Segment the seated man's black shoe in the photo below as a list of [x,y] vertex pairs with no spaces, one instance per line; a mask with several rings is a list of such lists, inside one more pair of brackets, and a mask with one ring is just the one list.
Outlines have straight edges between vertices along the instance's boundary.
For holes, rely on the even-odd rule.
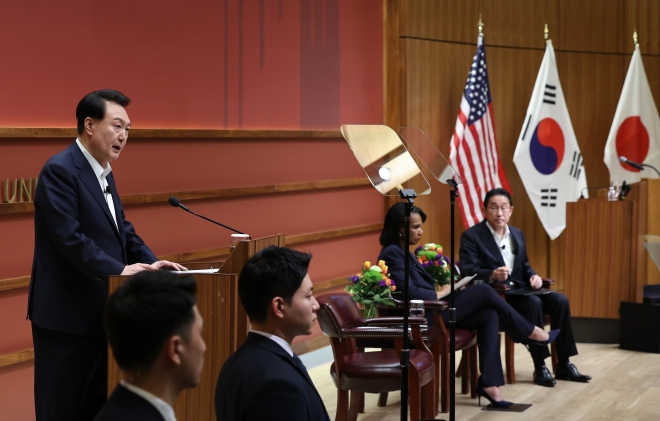
[[546,387],[554,387],[556,383],[555,379],[552,376],[547,367],[545,365],[536,368],[533,375],[533,380],[535,384]]
[[575,365],[570,362],[563,364],[559,364],[556,366],[555,375],[556,379],[563,380],[578,382],[583,382],[585,383],[591,381],[591,376],[580,374]]

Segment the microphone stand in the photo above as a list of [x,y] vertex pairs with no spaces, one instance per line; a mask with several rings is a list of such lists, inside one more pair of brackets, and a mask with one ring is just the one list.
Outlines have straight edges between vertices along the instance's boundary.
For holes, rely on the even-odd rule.
[[455,229],[454,225],[455,215],[455,200],[458,195],[458,184],[452,179],[446,179],[447,184],[453,188],[449,191],[450,201],[450,254],[451,258],[450,271],[450,287],[448,317],[450,338],[449,362],[450,378],[450,398],[449,421],[455,421],[455,353],[456,343],[455,339],[456,319],[456,310],[454,300],[454,285],[455,239]]
[[654,166],[647,164],[642,164],[644,163],[640,164],[644,167],[652,168],[656,173],[658,176],[659,179],[660,177],[660,173]]
[[409,253],[410,233],[409,229],[410,225],[410,218],[411,210],[414,200],[417,196],[414,189],[401,189],[399,192],[400,197],[408,202],[405,207],[404,228],[404,244],[402,245],[404,254],[404,272],[402,293],[403,303],[403,344],[400,357],[401,373],[401,404],[400,409],[401,413],[400,417],[401,421],[407,421],[408,401],[408,377],[410,361],[410,356],[408,336],[409,324],[409,311],[408,288],[410,264]]

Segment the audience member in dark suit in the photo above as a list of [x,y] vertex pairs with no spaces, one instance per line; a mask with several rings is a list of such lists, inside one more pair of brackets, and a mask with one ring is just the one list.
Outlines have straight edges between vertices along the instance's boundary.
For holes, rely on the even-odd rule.
[[71,146],[49,159],[41,171],[34,201],[35,247],[28,302],[28,317],[32,323],[35,358],[35,405],[37,421],[59,420],[88,421],[93,418],[107,398],[107,345],[101,324],[101,314],[107,295],[108,275],[129,275],[142,270],[152,270],[168,267],[175,269],[181,267],[166,261],[159,261],[138,235],[125,217],[109,163],[118,158],[126,143],[131,123],[125,109],[131,100],[119,92],[111,90],[91,92],[79,102],[76,110],[78,138]]
[[[474,275],[488,283],[497,282],[506,282],[512,289],[527,288],[538,291],[542,286],[542,280],[532,268],[527,257],[525,239],[520,229],[507,225],[513,210],[512,197],[505,189],[497,188],[486,193],[482,210],[487,219],[465,231],[461,236],[460,257],[461,273],[465,276]],[[591,380],[590,376],[581,374],[568,358],[578,354],[572,332],[569,301],[563,294],[552,292],[544,295],[507,295],[507,302],[528,320],[538,327],[543,327],[543,314],[551,314],[551,329],[561,329],[556,341],[559,363],[555,375],[557,379],[585,382]],[[553,387],[556,383],[543,361],[550,355],[547,347],[529,347],[535,366],[533,381],[541,386]]]
[[[481,374],[476,394],[486,397],[495,407],[511,407],[512,403],[503,400],[499,386],[505,385],[500,354],[499,331],[500,325],[516,342],[537,343],[550,343],[552,336],[540,328],[534,326],[518,314],[487,285],[479,284],[455,292],[456,327],[478,331],[479,363]],[[406,203],[401,202],[394,205],[388,210],[380,238],[380,242],[383,247],[378,259],[386,261],[391,279],[395,282],[399,292],[404,281],[404,270],[405,258],[410,259],[409,270],[409,299],[436,300],[449,288],[448,284],[436,293],[434,280],[423,268],[413,254],[409,251],[404,254],[403,247],[405,239],[405,227],[404,223]],[[420,240],[423,233],[422,226],[426,219],[426,214],[419,208],[412,205],[410,217],[410,245],[416,245]],[[443,315],[444,322],[448,323],[448,313],[444,310]]]
[[191,276],[179,275],[166,271],[145,271],[132,276],[108,298],[103,319],[104,327],[115,358],[122,372],[122,380],[96,417],[94,421],[176,421],[173,407],[181,391],[194,387],[199,383],[206,346],[202,336],[203,322],[196,305],[196,282]]
[[239,297],[249,317],[252,329],[246,340],[224,364],[218,379],[215,397],[216,417],[218,421],[260,421],[267,420],[330,421],[322,401],[303,364],[291,349],[291,342],[297,336],[311,334],[319,305],[312,294],[313,286],[307,271],[311,256],[291,249],[272,246],[259,252],[246,263],[239,276],[238,287]]

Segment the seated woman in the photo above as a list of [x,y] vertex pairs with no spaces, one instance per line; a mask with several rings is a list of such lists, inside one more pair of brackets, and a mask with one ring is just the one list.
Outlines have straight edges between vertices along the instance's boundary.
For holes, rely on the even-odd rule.
[[[541,344],[546,345],[554,340],[559,332],[558,330],[549,333],[526,320],[508,304],[488,284],[478,284],[455,292],[456,327],[471,330],[476,330],[478,334],[479,360],[481,375],[478,382],[477,395],[485,397],[496,407],[506,407],[514,404],[503,400],[498,386],[505,385],[500,354],[499,331],[500,326],[516,342],[534,345]],[[401,202],[394,205],[388,210],[380,238],[380,242],[383,247],[378,259],[385,261],[389,269],[390,278],[395,282],[400,292],[403,283],[405,258],[410,259],[409,272],[408,295],[409,299],[436,300],[450,287],[446,284],[440,292],[436,292],[434,280],[425,270],[410,251],[404,254],[403,247],[405,239],[404,233],[405,203]],[[426,215],[420,208],[413,206],[411,210],[410,227],[410,245],[417,245],[423,233],[422,226],[426,219]],[[447,324],[447,311],[443,311],[443,320]]]

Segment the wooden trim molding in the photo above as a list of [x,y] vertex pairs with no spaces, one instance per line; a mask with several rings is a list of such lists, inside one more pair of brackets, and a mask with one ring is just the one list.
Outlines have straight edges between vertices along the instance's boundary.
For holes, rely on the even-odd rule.
[[[343,179],[270,185],[239,187],[193,191],[182,191],[128,195],[121,196],[122,205],[129,205],[167,202],[168,198],[173,195],[183,200],[220,199],[256,195],[277,194],[293,192],[361,187],[371,185],[367,178],[362,177],[358,178]],[[0,215],[34,212],[34,202],[19,202],[17,203],[0,203]]]
[[367,178],[354,178],[352,179],[344,179],[309,182],[292,183],[273,185],[242,187],[194,191],[186,191],[146,194],[129,195],[121,198],[122,204],[127,205],[166,202],[172,194],[182,200],[218,199],[236,197],[255,195],[260,195],[318,190],[347,188],[367,186],[371,184]]
[[30,276],[23,276],[21,277],[2,279],[0,279],[0,291],[21,288],[29,286]]
[[348,278],[358,272],[359,268],[355,273],[351,273],[351,274],[332,279],[319,282],[314,285],[314,295],[318,295],[341,286],[348,286],[349,284]]
[[[377,223],[375,224],[369,224],[310,233],[294,235],[286,237],[286,245],[292,245],[301,244],[325,240],[349,237],[355,235],[381,231],[383,223]],[[229,255],[229,246],[225,247],[213,248],[189,252],[159,256],[159,259],[184,263],[189,262],[212,259]],[[14,278],[0,279],[0,291],[28,287],[30,280],[30,276],[23,276]],[[337,286],[346,281],[347,276],[323,282],[323,288],[328,289]]]
[[7,354],[0,355],[0,368],[16,364],[34,359],[34,349],[30,349],[22,350]]
[[[137,138],[150,139],[156,138],[160,139],[171,138],[212,139],[275,139],[279,138],[294,139],[308,139],[312,138],[343,139],[340,130],[235,130],[213,129],[168,129],[146,128],[133,128],[130,132],[131,139]],[[22,128],[0,127],[0,138],[75,138],[77,134],[76,128]]]

